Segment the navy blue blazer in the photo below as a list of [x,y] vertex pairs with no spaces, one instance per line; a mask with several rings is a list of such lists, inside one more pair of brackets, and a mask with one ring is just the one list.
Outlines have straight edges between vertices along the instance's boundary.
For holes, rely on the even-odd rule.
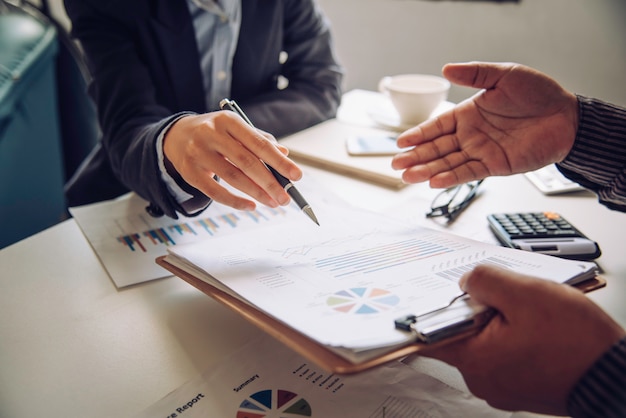
[[[176,211],[188,215],[169,193],[160,176],[155,143],[160,130],[179,114],[187,112],[201,113],[217,109],[206,109],[200,63],[193,25],[186,0],[65,0],[66,9],[72,23],[72,35],[81,43],[92,77],[88,92],[95,102],[103,135],[102,139],[66,186],[67,203],[72,206],[113,198],[132,190],[150,202],[153,207],[171,217],[176,217]],[[239,103],[257,127],[280,137],[308,127],[334,116],[341,97],[342,70],[334,55],[329,26],[314,0],[242,0],[242,22],[233,64],[231,97]],[[289,80],[289,86],[281,91],[276,84],[280,74]],[[179,178],[179,184],[186,190],[205,198],[200,192]],[[278,63],[281,50],[289,55],[285,63]]]

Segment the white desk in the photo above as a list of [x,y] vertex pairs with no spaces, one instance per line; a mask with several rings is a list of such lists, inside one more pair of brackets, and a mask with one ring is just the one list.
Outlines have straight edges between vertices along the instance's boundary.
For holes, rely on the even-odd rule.
[[[111,281],[74,221],[68,220],[41,233],[0,251],[0,417],[122,417],[134,415],[198,374],[259,331],[230,311],[176,277],[141,284],[118,291]],[[489,211],[552,210],[559,212],[600,244],[603,254],[599,261],[609,285],[589,295],[626,327],[626,259],[622,248],[622,237],[626,236],[626,216],[601,207],[593,196],[584,193],[553,197],[544,197],[522,176],[485,180],[482,194],[461,216],[451,231],[487,231],[485,216]],[[416,222],[430,222],[423,218],[433,192],[424,185],[410,186],[400,191],[390,190],[305,166],[305,173],[355,204],[382,211],[397,211],[404,215],[414,212]],[[457,387],[464,387],[456,370],[432,360],[418,359],[414,364]]]

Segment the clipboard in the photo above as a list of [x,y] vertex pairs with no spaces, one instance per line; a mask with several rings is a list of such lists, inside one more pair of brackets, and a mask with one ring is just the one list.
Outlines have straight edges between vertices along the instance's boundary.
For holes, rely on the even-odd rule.
[[[354,363],[343,357],[289,326],[249,304],[200,279],[170,263],[165,256],[161,256],[156,259],[156,263],[220,303],[235,311],[244,318],[304,357],[331,372],[339,374],[354,374],[418,352],[426,347],[432,348],[465,338],[479,331],[482,326],[487,323],[493,314],[492,310],[488,309],[470,318],[459,318],[455,321],[449,321],[433,327],[417,328],[417,333],[423,333],[422,337],[416,334],[415,342],[394,349],[362,362]],[[574,285],[586,293],[606,286],[606,280],[599,275]]]

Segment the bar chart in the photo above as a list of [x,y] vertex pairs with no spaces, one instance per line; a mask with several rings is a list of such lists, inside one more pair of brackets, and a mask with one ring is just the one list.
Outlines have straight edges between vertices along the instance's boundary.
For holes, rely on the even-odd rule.
[[122,199],[69,209],[73,216],[117,287],[122,287],[169,276],[170,274],[155,263],[155,258],[167,254],[167,249],[177,245],[187,244],[233,233],[242,228],[247,229],[284,221],[293,218],[302,222],[302,215],[295,205],[273,208],[258,205],[254,211],[239,211],[214,202],[197,217],[187,217],[181,216],[177,219],[165,217],[152,217],[145,210],[147,203],[135,194]]
[[[269,208],[263,207],[249,212],[235,211],[220,213],[210,217],[204,217],[200,219],[186,218],[185,222],[176,222],[172,219],[150,218],[148,214],[139,213],[135,215],[136,219],[132,217],[126,217],[114,220],[115,227],[124,234],[117,236],[116,240],[130,252],[147,252],[149,246],[169,246],[217,235],[223,231],[235,229],[240,225],[251,224],[260,224],[264,222],[270,222],[277,217],[286,217],[287,209],[281,208]],[[141,229],[142,225],[153,226],[153,228],[141,231],[136,231],[137,228]]]

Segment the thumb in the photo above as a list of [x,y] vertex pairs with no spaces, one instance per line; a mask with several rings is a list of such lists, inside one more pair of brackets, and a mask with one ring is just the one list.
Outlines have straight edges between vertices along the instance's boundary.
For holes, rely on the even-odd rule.
[[470,295],[474,300],[478,302],[494,308],[502,313],[507,312],[511,306],[523,306],[524,302],[524,297],[529,294],[527,290],[528,285],[538,280],[512,271],[490,265],[479,265],[470,272],[465,274],[461,279],[459,283],[462,289]]
[[489,89],[495,87],[499,80],[511,70],[513,64],[474,62],[467,63],[456,63],[446,64],[442,70],[444,77],[454,84],[481,89]]
[[[512,306],[519,305],[511,305],[514,298],[518,298],[516,290],[520,285],[521,278],[514,277],[517,273],[490,265],[483,264],[477,266],[471,271],[463,275],[459,282],[460,288],[466,292],[477,302],[496,309],[501,314],[492,319],[491,323],[502,320],[506,321],[511,313],[507,310]],[[468,355],[468,347],[475,343],[475,339],[462,339],[458,341],[447,342],[442,345],[433,347],[426,347],[420,351],[422,355],[435,358],[458,367]]]

